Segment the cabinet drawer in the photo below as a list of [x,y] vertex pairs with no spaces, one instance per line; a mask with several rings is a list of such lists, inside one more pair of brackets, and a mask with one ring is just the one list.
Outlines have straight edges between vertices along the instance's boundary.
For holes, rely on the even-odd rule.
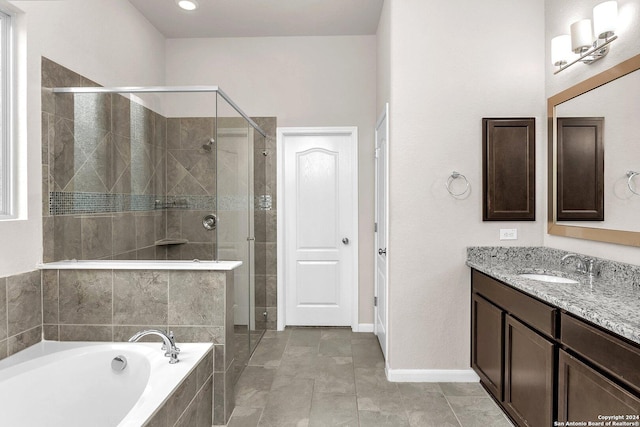
[[577,353],[617,379],[640,391],[640,349],[608,333],[590,325],[565,313],[561,313],[561,343]]
[[557,309],[506,285],[473,269],[472,278],[473,291],[482,295],[489,300],[522,321],[548,337],[555,338]]

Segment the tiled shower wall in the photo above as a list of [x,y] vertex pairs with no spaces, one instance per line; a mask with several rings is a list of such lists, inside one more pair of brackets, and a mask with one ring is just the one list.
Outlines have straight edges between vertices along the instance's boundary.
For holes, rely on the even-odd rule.
[[[99,86],[88,79],[46,58],[42,58],[42,97],[43,241],[45,262],[68,259],[214,259],[216,234],[202,228],[202,216],[215,211],[216,179],[216,149],[209,151],[202,148],[216,133],[216,118],[166,118],[120,95],[102,94],[52,94],[50,87]],[[264,210],[256,208],[254,217],[255,229],[256,327],[261,328],[264,323],[263,313],[268,313],[266,325],[269,330],[276,328],[276,126],[276,117],[262,117],[253,119],[267,134],[267,139],[254,132],[254,195],[271,195],[271,207]],[[162,239],[185,239],[189,243],[172,245],[155,245]],[[221,124],[234,119],[218,118]]]
[[204,145],[216,135],[216,119],[211,117],[202,118],[167,118],[167,185],[166,189],[167,201],[167,218],[166,239],[185,239],[189,242],[185,244],[166,246],[166,253],[164,259],[174,260],[189,259],[215,259],[215,232],[206,230],[202,225],[202,219],[206,214],[215,213],[216,177],[216,153],[214,145],[210,151],[203,149]]
[[53,94],[49,88],[71,86],[94,87],[99,85],[47,59],[42,57],[42,150],[44,262],[67,259],[156,259],[155,241],[165,237],[165,212],[156,209],[156,199],[165,193],[166,118],[120,95],[112,94]]
[[267,135],[260,143],[256,143],[254,147],[254,167],[256,171],[264,170],[264,174],[254,174],[254,192],[256,196],[263,195],[271,196],[271,207],[267,209],[255,209],[255,255],[256,313],[255,317],[258,330],[263,326],[259,322],[264,319],[263,313],[267,312],[266,328],[272,330],[277,329],[277,211],[276,207],[277,197],[277,187],[276,183],[277,169],[276,135],[277,121],[275,117],[259,117],[254,119],[257,125],[261,127]]
[[42,310],[41,277],[40,270],[31,272],[0,278],[0,360],[40,341],[42,336]]

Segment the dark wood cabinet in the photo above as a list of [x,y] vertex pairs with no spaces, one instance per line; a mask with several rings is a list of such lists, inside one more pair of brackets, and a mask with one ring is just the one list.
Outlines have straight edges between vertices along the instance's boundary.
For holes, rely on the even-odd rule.
[[472,338],[472,366],[481,378],[484,385],[497,400],[502,400],[503,380],[504,369],[503,364],[503,345],[504,333],[503,325],[504,311],[477,294],[472,294],[472,323],[473,327]]
[[483,118],[483,221],[535,220],[535,118]]
[[[554,343],[543,335],[554,337],[557,313],[556,309],[476,271],[472,273],[472,367],[481,378],[481,382],[516,423],[523,426],[544,427],[550,426],[554,415],[553,391],[555,370]],[[544,332],[538,332],[518,319],[534,324]]]
[[604,221],[604,150],[603,139],[604,118],[600,117],[583,118],[572,117],[570,118],[557,118],[558,133],[557,138],[557,207],[556,220]]
[[[606,415],[614,415],[631,416],[640,414],[640,399],[591,367],[561,349],[559,354],[558,387],[558,421],[564,422],[569,421],[600,422],[599,416]],[[636,418],[628,421],[638,421]]]
[[480,272],[472,269],[471,364],[483,385],[517,426],[553,426],[555,421],[599,422],[598,415],[640,416],[640,345],[580,319]]
[[553,421],[554,387],[554,344],[512,317],[507,315],[505,319],[505,338],[504,342],[505,360],[505,378],[503,403],[509,413],[520,425],[535,426],[551,426]]
[[566,313],[561,314],[561,331],[560,340],[561,344],[595,367],[622,384],[640,393],[640,347],[615,336],[610,333]]

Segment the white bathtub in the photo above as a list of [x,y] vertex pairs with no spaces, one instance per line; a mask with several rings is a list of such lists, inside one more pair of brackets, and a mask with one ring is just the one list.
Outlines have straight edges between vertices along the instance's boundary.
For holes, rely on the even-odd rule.
[[[21,427],[75,427],[115,427],[138,427],[143,425],[163,403],[172,392],[207,353],[212,344],[201,344],[177,343],[181,350],[179,363],[171,365],[160,348],[161,343],[99,343],[43,341],[0,362],[0,394],[2,425]],[[124,355],[128,363],[124,370],[117,372],[111,368],[111,361],[118,355]]]

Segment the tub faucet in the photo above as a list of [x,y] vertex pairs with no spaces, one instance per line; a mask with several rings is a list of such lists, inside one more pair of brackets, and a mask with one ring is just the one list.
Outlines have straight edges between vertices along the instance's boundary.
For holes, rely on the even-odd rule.
[[561,259],[561,263],[571,258],[575,258],[578,264],[576,268],[576,272],[583,274],[587,274],[591,279],[599,273],[595,260],[592,258],[582,257],[578,255],[573,253],[565,254]]
[[178,355],[180,349],[176,347],[173,332],[166,333],[160,330],[144,330],[138,332],[131,337],[128,341],[131,342],[135,342],[139,341],[143,337],[148,335],[152,335],[159,336],[164,342],[161,350],[165,350],[165,357],[170,357],[169,363],[174,364],[179,362]]

